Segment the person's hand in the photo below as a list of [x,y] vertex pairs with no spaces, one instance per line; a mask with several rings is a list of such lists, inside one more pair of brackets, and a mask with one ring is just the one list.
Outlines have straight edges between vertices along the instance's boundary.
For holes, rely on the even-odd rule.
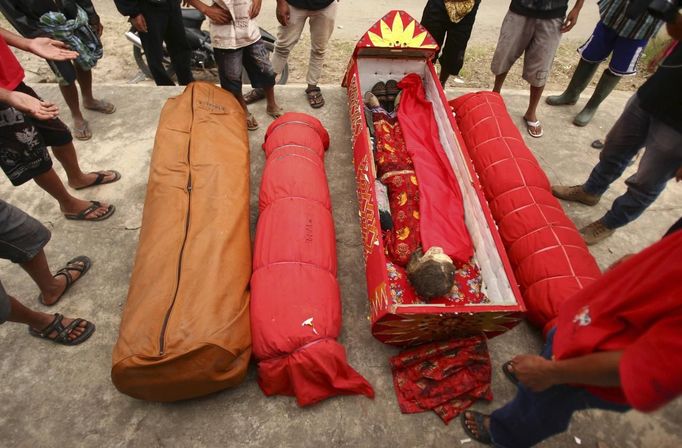
[[531,390],[535,392],[541,392],[556,384],[552,373],[552,369],[554,362],[537,355],[518,355],[512,359],[512,363],[510,369],[519,381]]
[[262,3],[262,0],[252,0],[252,3],[250,11],[250,18],[254,18],[258,16],[260,12]]
[[677,171],[675,175],[675,178],[677,182],[678,182],[682,181],[682,167],[680,167]]
[[205,8],[202,12],[209,18],[212,23],[219,25],[226,25],[232,22],[232,18],[231,13],[227,10],[214,3],[210,6]]
[[562,34],[570,31],[574,27],[577,22],[580,10],[575,8],[570,11],[565,20],[560,30]]
[[289,22],[290,18],[290,10],[289,6],[287,2],[283,0],[278,0],[277,4],[276,15],[278,22],[283,26],[287,26]]
[[38,119],[43,120],[51,119],[57,117],[59,111],[57,106],[53,103],[47,101],[43,101],[27,94],[20,92],[14,91],[9,93],[7,100],[7,104],[21,111]]
[[66,60],[72,60],[78,57],[78,53],[74,51],[69,50],[68,46],[63,42],[45,37],[37,37],[39,38],[30,39],[28,47],[28,51],[45,59],[61,61]]
[[145,18],[142,14],[138,14],[137,16],[133,17],[130,18],[130,21],[136,30],[140,33],[146,33],[149,31],[148,30]]

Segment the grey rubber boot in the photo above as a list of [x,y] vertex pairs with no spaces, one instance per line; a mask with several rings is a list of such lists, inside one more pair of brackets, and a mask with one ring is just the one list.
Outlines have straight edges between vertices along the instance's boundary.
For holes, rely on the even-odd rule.
[[586,125],[590,122],[599,106],[603,101],[612,91],[619,82],[621,77],[613,74],[607,68],[602,75],[596,87],[594,92],[588,102],[580,113],[574,119],[573,124],[581,127]]
[[599,65],[599,63],[588,62],[581,58],[578,65],[575,70],[573,75],[565,92],[560,95],[548,96],[546,99],[546,103],[553,106],[564,105],[571,105],[576,104],[582,91],[585,89],[593,77]]

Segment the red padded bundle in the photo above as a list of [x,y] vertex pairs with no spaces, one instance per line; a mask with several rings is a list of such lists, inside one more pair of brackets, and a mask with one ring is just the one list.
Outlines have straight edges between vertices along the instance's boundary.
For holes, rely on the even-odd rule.
[[253,352],[258,361],[259,385],[266,395],[294,395],[302,407],[336,395],[362,394],[372,398],[375,394],[370,384],[347,363],[344,347],[336,341],[341,328],[341,309],[339,289],[336,277],[337,269],[334,226],[330,198],[323,160],[324,153],[329,145],[328,133],[317,119],[301,113],[288,113],[272,123],[268,129],[263,147],[266,157],[259,199],[259,216],[255,243],[251,284],[251,316]]
[[488,201],[528,309],[528,319],[548,331],[562,302],[599,277],[601,273],[575,226],[563,211],[557,199],[552,196],[548,179],[524,141],[508,113],[501,96],[492,92],[479,92],[465,95],[449,102],[456,115],[456,120]]

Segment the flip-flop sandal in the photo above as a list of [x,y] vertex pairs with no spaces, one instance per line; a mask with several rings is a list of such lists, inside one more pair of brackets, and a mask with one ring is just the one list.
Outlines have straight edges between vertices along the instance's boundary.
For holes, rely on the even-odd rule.
[[[53,321],[46,327],[43,330],[39,331],[29,327],[29,334],[35,337],[48,340],[61,345],[72,346],[80,344],[88,339],[95,332],[95,325],[92,323],[80,318],[74,319],[70,324],[65,327],[62,323],[65,317],[59,313],[55,313]],[[71,340],[68,336],[83,322],[87,323],[81,335]],[[58,333],[53,337],[49,337],[52,332]]]
[[512,361],[506,361],[502,366],[502,370],[507,379],[515,385],[518,385],[519,381],[511,369],[512,365]]
[[[479,442],[480,443],[488,445],[492,445],[492,440],[489,431],[485,430],[484,425],[484,419],[488,416],[476,411],[464,411],[461,417],[462,425],[466,433],[470,438]],[[476,427],[476,431],[478,434],[474,433],[473,429],[469,427],[467,420],[467,416],[473,416]]]
[[309,103],[311,107],[315,109],[323,107],[325,105],[325,101],[323,96],[319,87],[315,86],[316,87],[310,87],[305,90],[307,97]]
[[254,88],[248,92],[242,97],[244,98],[246,105],[251,104],[264,99],[266,97],[264,89],[260,88]]
[[115,211],[114,205],[110,205],[107,210],[105,214],[97,217],[88,218],[87,215],[91,213],[101,207],[101,203],[97,201],[90,201],[90,206],[89,206],[80,212],[76,214],[64,214],[65,218],[70,220],[93,221],[101,221],[109,218]]
[[94,111],[99,112],[105,114],[113,114],[116,110],[116,106],[104,100],[96,100],[96,105],[89,107],[84,105],[85,109]]
[[266,113],[270,116],[275,119],[279,118],[284,114],[284,110],[280,107],[278,107],[275,111],[271,111],[267,109],[266,108]]
[[87,121],[85,121],[83,127],[77,127],[74,125],[72,134],[74,138],[82,141],[86,141],[92,138],[92,132]]
[[247,124],[247,129],[250,131],[254,131],[258,129],[259,125],[252,113],[248,113],[246,122]]
[[529,135],[535,138],[539,138],[543,136],[544,132],[542,125],[540,121],[530,121],[524,118],[525,124],[526,122],[527,131]]
[[[114,170],[109,170],[105,171],[92,172],[88,174],[96,174],[97,176],[95,180],[90,184],[80,187],[74,189],[80,190],[92,187],[99,185],[103,185],[116,182],[121,179],[121,175],[118,171]],[[114,178],[107,180],[105,179],[107,175],[114,173]]]
[[[55,278],[59,276],[64,276],[66,280],[66,287],[53,303],[48,304],[44,301],[42,293],[39,295],[38,299],[44,306],[52,306],[56,305],[72,286],[88,272],[92,264],[91,260],[86,256],[78,256],[67,262],[65,266],[56,272],[53,276]],[[74,279],[71,274],[71,271],[78,272],[81,274]]]
[[604,148],[604,143],[602,140],[598,139],[596,140],[595,140],[591,143],[591,147],[595,149],[599,149],[600,150]]

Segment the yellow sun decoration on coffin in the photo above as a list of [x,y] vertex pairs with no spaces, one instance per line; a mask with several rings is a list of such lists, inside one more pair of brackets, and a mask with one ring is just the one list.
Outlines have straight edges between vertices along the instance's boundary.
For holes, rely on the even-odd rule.
[[435,44],[422,45],[427,37],[427,32],[423,31],[415,36],[416,22],[414,18],[405,28],[400,14],[396,13],[394,17],[392,27],[389,27],[387,23],[382,19],[380,23],[381,36],[376,34],[372,31],[368,31],[368,35],[373,45],[377,47],[397,47],[420,48],[436,48]]

